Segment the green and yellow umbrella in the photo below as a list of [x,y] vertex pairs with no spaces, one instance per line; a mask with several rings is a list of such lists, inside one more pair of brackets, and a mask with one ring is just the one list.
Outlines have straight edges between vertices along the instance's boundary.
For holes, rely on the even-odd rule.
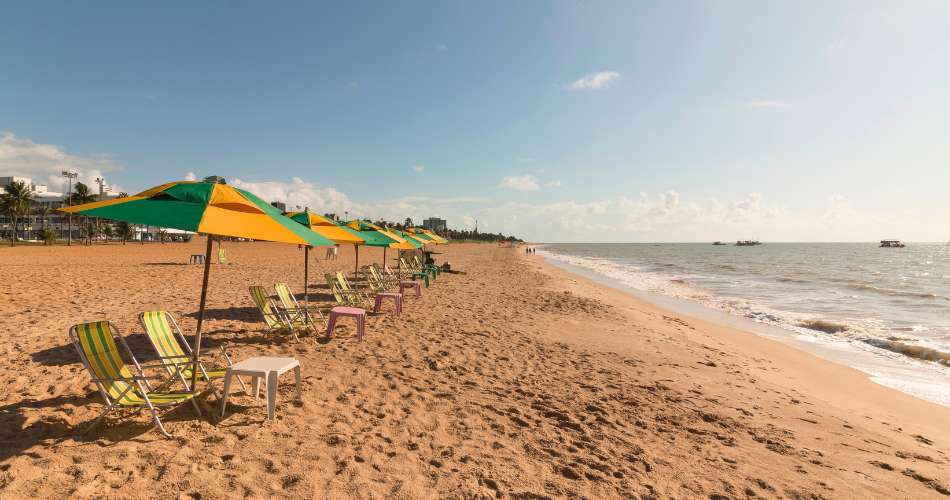
[[[335,244],[345,244],[362,245],[367,241],[354,230],[342,225],[326,217],[305,210],[302,212],[289,212],[284,215],[308,228],[318,234],[330,240]],[[309,304],[309,285],[308,281],[309,261],[309,246],[305,246],[304,255],[305,255],[304,280],[305,303]]]
[[[167,183],[128,197],[100,201],[59,209],[64,212],[81,214],[131,223],[187,230],[208,235],[202,287],[192,360],[197,364],[200,351],[202,326],[206,300],[212,249],[212,236],[226,236],[313,246],[333,245],[332,241],[282,215],[278,209],[249,192],[224,184],[222,180],[204,182],[184,181]],[[196,387],[198,370],[192,370],[192,389]]]
[[425,238],[435,244],[446,244],[449,242],[447,240],[439,236],[435,233],[429,230],[422,228],[410,228],[406,231],[416,236],[420,236]]
[[[356,231],[359,236],[365,240],[364,245],[369,246],[383,247],[383,261],[385,266],[386,248],[396,248],[405,241],[403,239],[370,222],[358,220],[353,220],[348,222],[343,223],[343,226],[351,230]],[[359,268],[358,261],[359,256],[358,247],[355,247],[356,257],[356,272]]]

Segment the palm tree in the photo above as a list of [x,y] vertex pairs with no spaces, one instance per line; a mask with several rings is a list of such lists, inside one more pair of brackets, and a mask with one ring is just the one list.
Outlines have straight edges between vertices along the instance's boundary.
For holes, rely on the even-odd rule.
[[17,224],[19,218],[28,215],[34,197],[24,181],[10,183],[5,189],[5,192],[0,197],[0,208],[9,215],[12,220],[13,232],[11,242],[11,246],[15,245],[17,239]]
[[[70,205],[77,205],[92,202],[96,200],[89,187],[81,182],[77,182],[74,187],[74,190],[71,197]],[[92,243],[92,232],[87,230],[86,229],[87,241],[90,246]],[[88,217],[84,216],[83,220],[88,222]],[[81,224],[82,228],[86,224]]]
[[48,226],[48,220],[52,209],[49,204],[42,204],[38,205],[34,211],[35,214],[41,217],[42,223],[42,229],[46,229]]
[[121,221],[116,224],[116,233],[122,240],[123,246],[131,238],[134,233],[134,229],[132,225],[123,221]]

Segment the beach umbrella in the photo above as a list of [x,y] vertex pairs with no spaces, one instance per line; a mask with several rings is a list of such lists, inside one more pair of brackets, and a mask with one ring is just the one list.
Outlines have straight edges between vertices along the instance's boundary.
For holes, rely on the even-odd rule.
[[[318,234],[330,240],[335,244],[352,244],[355,246],[360,245],[365,243],[365,239],[356,232],[348,227],[340,225],[334,221],[326,217],[305,210],[302,212],[289,212],[285,214],[289,218],[303,225]],[[305,261],[304,272],[304,281],[305,303],[309,304],[308,278],[309,258],[309,246],[304,246]]]
[[449,242],[433,232],[423,228],[408,228],[406,231],[418,238],[423,238],[434,244],[446,244]]
[[[357,232],[358,235],[365,240],[363,244],[369,246],[382,247],[384,250],[383,260],[385,265],[385,253],[387,248],[396,248],[392,245],[400,245],[404,240],[376,225],[366,221],[354,220],[342,224],[345,226]],[[359,247],[355,245],[356,259],[356,272],[358,272]]]
[[[235,237],[314,246],[333,245],[332,241],[315,233],[302,225],[282,215],[281,211],[249,192],[227,185],[218,177],[209,177],[204,182],[184,181],[167,183],[128,197],[100,201],[59,209],[64,212],[75,213],[130,223],[186,230],[207,235],[207,244],[204,270],[193,352],[193,361],[196,367],[199,359],[203,318],[205,309],[211,259],[213,236]],[[196,388],[198,369],[192,369],[192,389]]]

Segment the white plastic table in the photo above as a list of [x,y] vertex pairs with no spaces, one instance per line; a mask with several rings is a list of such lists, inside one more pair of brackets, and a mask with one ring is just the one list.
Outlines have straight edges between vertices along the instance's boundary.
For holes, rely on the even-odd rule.
[[278,382],[278,376],[294,368],[298,400],[302,399],[301,390],[301,368],[299,363],[295,358],[287,357],[252,357],[234,364],[227,369],[224,381],[224,386],[221,407],[221,417],[224,417],[232,376],[249,376],[254,378],[254,398],[258,397],[261,379],[266,379],[267,401],[267,419],[274,420]]

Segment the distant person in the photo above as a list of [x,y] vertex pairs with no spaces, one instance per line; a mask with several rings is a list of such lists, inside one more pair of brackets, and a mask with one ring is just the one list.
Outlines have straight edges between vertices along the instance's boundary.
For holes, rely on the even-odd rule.
[[336,260],[338,255],[338,253],[339,245],[336,245],[332,247],[328,247],[327,246],[325,259],[328,260]]

